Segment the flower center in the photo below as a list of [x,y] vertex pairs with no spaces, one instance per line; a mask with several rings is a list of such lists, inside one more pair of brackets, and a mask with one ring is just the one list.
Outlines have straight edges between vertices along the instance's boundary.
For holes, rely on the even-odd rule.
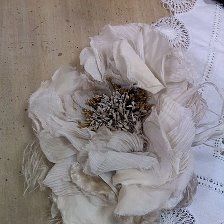
[[80,123],[80,127],[88,127],[95,132],[100,126],[105,126],[111,130],[122,130],[130,132],[141,132],[142,128],[142,121],[146,115],[150,113],[152,105],[148,103],[148,95],[146,91],[142,89],[134,87],[127,88],[123,88],[119,85],[112,83],[113,88],[110,95],[103,94],[95,96],[86,102],[90,109],[83,109],[83,113],[85,117],[85,121]]

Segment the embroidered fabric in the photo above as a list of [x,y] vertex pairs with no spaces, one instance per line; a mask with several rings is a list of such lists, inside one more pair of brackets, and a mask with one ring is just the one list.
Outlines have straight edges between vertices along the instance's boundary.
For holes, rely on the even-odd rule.
[[[154,26],[158,28],[169,39],[171,44],[175,47],[184,47],[188,56],[194,60],[199,76],[201,77],[202,83],[206,82],[211,84],[205,85],[201,88],[201,92],[208,102],[208,106],[209,110],[203,122],[207,123],[217,121],[217,125],[224,122],[224,117],[222,105],[223,101],[220,96],[224,97],[224,68],[223,64],[224,54],[224,8],[214,1],[206,0],[160,0],[170,11],[171,16],[160,19]],[[161,217],[161,223],[170,223],[176,224],[188,223],[205,224],[203,223],[216,224],[224,223],[224,215],[222,211],[224,207],[224,135],[209,142],[207,145],[193,148],[195,160],[195,171],[199,183],[197,192],[191,205],[185,210],[178,210],[183,216],[187,210],[192,216],[195,221],[189,222],[183,222],[176,220],[176,210],[163,213]],[[217,90],[213,89],[212,85],[216,86]],[[164,218],[166,216],[166,222]]]
[[185,209],[174,209],[176,210],[172,210],[164,211],[161,216],[160,223],[163,224],[195,224],[195,218]]

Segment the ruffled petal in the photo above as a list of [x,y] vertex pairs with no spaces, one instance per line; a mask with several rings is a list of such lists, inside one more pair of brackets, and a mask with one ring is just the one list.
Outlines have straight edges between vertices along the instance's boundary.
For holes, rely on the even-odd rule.
[[88,73],[93,76],[94,79],[98,81],[101,81],[102,79],[102,75],[99,70],[95,56],[93,51],[94,50],[89,47],[83,49],[80,55],[80,64],[83,65],[87,73]]
[[[110,71],[118,72],[122,80],[130,79],[131,82],[137,82],[140,87],[149,91],[149,86],[153,84],[152,92],[155,93],[164,88],[166,82],[170,82],[180,80],[180,73],[183,81],[186,77],[187,66],[185,66],[185,61],[182,56],[182,53],[180,49],[175,51],[170,45],[168,40],[158,31],[154,30],[152,26],[144,24],[127,24],[129,25],[117,26],[106,26],[99,35],[91,38],[90,44],[91,48],[85,48],[80,55],[81,63],[89,74],[95,79],[99,81],[103,81],[105,75],[109,75]],[[171,69],[172,65],[175,69]]]
[[42,130],[38,135],[38,137],[40,144],[42,150],[49,161],[55,163],[59,162],[61,160],[71,156],[75,154],[75,149],[71,144],[71,143],[67,141],[68,140],[62,137],[54,137],[48,132],[44,130]]
[[67,138],[71,142],[75,148],[80,149],[85,142],[91,137],[91,132],[87,129],[79,129],[78,121],[82,118],[79,108],[74,105],[78,103],[72,101],[72,94],[78,90],[83,87],[83,76],[70,67],[63,67],[55,72],[53,76],[51,81],[44,82],[38,90],[30,97],[29,106],[29,116],[33,121],[37,133],[44,129],[47,132],[54,137],[58,137],[62,136]]
[[69,171],[71,166],[74,162],[75,161],[75,157],[72,156],[59,162],[53,166],[53,167],[49,172],[47,176],[43,182],[43,184],[51,189],[55,195],[59,196],[70,195],[76,194],[80,192],[75,184],[71,181],[71,176],[70,178]]
[[102,152],[92,151],[89,153],[88,164],[89,168],[90,166],[90,172],[96,175],[109,172],[114,171],[136,168],[137,169],[148,169],[152,168],[156,163],[157,165],[157,159],[146,155],[138,155],[130,153],[126,153],[113,151]]
[[165,87],[160,83],[160,82],[154,75],[151,70],[147,67],[143,60],[138,56],[134,50],[127,41],[128,40],[122,40],[114,43],[113,48],[113,55],[116,66],[121,75],[122,76],[126,76],[131,82],[136,83],[137,83],[137,86],[150,92],[154,94],[158,92]]
[[129,185],[127,186],[122,186],[122,187],[119,194],[118,203],[115,209],[114,213],[119,215],[126,216],[142,216],[154,211],[162,207],[164,203],[170,196],[170,191],[165,189],[153,189],[143,186],[133,185]]
[[77,195],[67,196],[59,196],[57,200],[57,204],[60,211],[62,215],[64,224],[114,224],[114,221],[112,215],[114,207],[104,207],[98,206],[90,202],[90,200],[85,196],[81,194]]
[[71,167],[70,172],[71,178],[74,184],[86,195],[93,195],[97,197],[102,200],[102,204],[108,206],[108,204],[115,204],[116,200],[116,195],[113,191],[108,185],[108,184],[104,182],[101,178],[95,176],[91,176],[84,173],[80,164],[76,162]]
[[172,53],[172,49],[167,39],[159,32],[153,29],[149,26],[145,25],[143,30],[143,34],[144,52],[145,63],[151,70],[158,79],[165,85],[165,74],[164,70],[165,62],[167,56]]

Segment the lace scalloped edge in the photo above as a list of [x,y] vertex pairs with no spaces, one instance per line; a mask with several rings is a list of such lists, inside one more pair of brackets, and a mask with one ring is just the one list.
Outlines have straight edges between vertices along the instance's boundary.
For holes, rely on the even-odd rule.
[[168,9],[172,14],[188,12],[188,11],[192,10],[195,5],[195,2],[196,4],[197,0],[181,0],[183,1],[175,0],[161,0],[161,1],[163,4],[164,8]]

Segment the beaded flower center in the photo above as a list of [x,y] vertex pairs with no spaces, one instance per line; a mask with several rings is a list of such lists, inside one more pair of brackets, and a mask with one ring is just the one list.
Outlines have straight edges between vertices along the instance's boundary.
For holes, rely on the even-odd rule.
[[83,109],[83,113],[85,117],[85,121],[80,123],[80,127],[88,127],[95,132],[100,126],[105,126],[111,130],[121,130],[131,132],[141,132],[142,126],[142,121],[146,115],[150,113],[152,105],[148,103],[149,96],[145,90],[136,87],[124,88],[119,85],[112,83],[113,88],[110,95],[103,94],[101,95],[97,95],[87,101],[86,103],[91,109]]

